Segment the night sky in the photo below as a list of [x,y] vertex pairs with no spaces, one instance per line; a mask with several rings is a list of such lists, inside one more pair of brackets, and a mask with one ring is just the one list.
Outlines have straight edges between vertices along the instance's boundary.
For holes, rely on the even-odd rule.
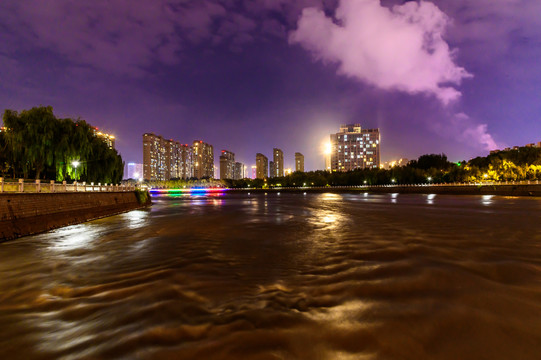
[[294,151],[305,153],[306,170],[323,168],[322,143],[344,123],[360,123],[364,128],[380,127],[382,162],[402,157],[413,159],[424,153],[446,153],[453,162],[487,154],[489,149],[541,141],[541,0],[437,0],[431,1],[367,0],[209,0],[187,1],[128,0],[108,1],[5,1],[0,2],[0,109],[24,110],[39,105],[52,105],[57,116],[80,118],[117,137],[117,147],[125,162],[142,162],[142,133],[154,132],[187,144],[198,138],[214,145],[217,166],[219,151],[226,148],[236,154],[236,160],[253,165],[257,151],[271,157],[273,146],[284,149],[286,167],[294,167]]

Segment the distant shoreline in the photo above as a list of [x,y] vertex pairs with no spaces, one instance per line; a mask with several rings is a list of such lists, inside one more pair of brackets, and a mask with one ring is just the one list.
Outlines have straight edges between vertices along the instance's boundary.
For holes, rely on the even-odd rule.
[[332,187],[314,187],[257,189],[253,188],[233,189],[228,189],[229,192],[253,192],[258,193],[273,192],[296,193],[300,192],[323,193],[329,192],[334,193],[356,193],[360,192],[379,193],[427,194],[469,195],[489,195],[512,196],[526,196],[541,197],[541,184],[516,184],[494,185],[490,184],[476,185],[428,185],[424,186],[404,185],[380,186],[354,186]]

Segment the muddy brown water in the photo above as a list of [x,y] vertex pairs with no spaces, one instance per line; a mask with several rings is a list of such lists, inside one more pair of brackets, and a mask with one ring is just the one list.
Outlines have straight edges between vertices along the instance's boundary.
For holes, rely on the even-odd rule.
[[512,198],[492,196],[471,196],[372,194],[237,193],[208,196],[155,197],[151,210],[139,210],[0,244],[0,359],[440,359],[541,359],[541,198]]

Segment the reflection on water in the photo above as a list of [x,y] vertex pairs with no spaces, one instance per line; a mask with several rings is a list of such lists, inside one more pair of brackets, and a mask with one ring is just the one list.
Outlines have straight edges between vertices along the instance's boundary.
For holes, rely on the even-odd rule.
[[0,358],[42,359],[52,358],[239,359],[538,359],[541,352],[541,264],[540,199],[526,198],[355,193],[347,194],[267,193],[155,196],[153,209],[135,211],[0,244]]

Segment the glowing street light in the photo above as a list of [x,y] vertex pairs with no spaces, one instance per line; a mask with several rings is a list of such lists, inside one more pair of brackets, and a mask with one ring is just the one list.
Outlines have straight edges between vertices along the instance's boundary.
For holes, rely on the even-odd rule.
[[427,179],[429,183],[430,182],[432,181],[432,177],[428,177]]
[[393,184],[394,183],[397,181],[394,179],[391,180]]
[[75,168],[75,180],[77,180],[77,168],[80,164],[80,162],[76,160],[75,161],[71,161],[73,162],[71,163],[74,168]]

